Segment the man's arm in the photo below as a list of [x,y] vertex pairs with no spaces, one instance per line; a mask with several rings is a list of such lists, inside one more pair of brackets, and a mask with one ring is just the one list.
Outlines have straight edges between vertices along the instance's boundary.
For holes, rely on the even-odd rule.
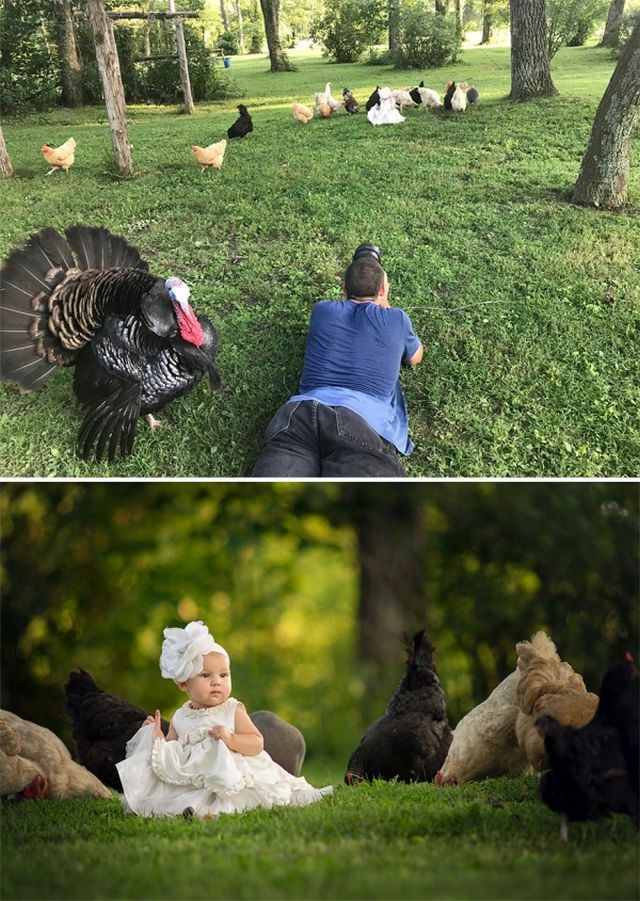
[[404,360],[405,365],[413,367],[417,365],[422,362],[424,350],[422,343],[420,343],[417,350],[412,357]]

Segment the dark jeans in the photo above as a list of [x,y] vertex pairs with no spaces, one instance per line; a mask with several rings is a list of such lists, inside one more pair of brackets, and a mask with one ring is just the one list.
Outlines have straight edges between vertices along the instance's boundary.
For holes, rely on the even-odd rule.
[[317,401],[307,400],[287,403],[278,410],[266,429],[264,446],[253,471],[253,477],[322,477],[329,478],[352,477],[405,477],[405,472],[393,444],[379,436],[359,415],[345,407],[333,407]]

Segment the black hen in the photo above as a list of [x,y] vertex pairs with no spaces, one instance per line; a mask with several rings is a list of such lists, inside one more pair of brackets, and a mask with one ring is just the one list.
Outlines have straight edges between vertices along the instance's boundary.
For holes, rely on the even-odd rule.
[[246,107],[241,103],[237,108],[240,113],[239,117],[227,131],[228,138],[243,138],[253,130],[253,123],[250,115]]
[[57,367],[76,365],[74,392],[87,411],[79,435],[79,451],[87,459],[94,451],[99,461],[105,452],[112,461],[119,447],[124,456],[131,452],[138,418],[156,412],[172,399],[187,393],[208,373],[212,387],[220,385],[215,363],[218,337],[207,317],[197,317],[187,301],[189,290],[178,278],[166,280],[148,273],[148,266],[125,240],[101,228],[74,226],[65,230],[66,240],[51,227],[31,236],[23,248],[14,250],[2,266],[0,290],[0,358],[2,379],[17,381],[24,389],[38,389]]
[[638,786],[638,772],[640,740],[638,684],[638,675],[629,653],[625,660],[613,665],[604,676],[600,692],[599,705],[591,722],[579,729],[560,725],[553,717],[543,716],[535,723],[543,735],[550,769],[540,779],[540,795],[545,804],[562,815],[561,838],[567,839],[567,822],[597,819],[615,812],[629,814],[637,823],[639,809]]
[[368,99],[365,106],[367,112],[374,106],[380,103],[380,93],[379,95],[380,86],[376,86],[376,89],[372,93]]
[[431,782],[445,759],[452,739],[452,734],[447,720],[445,697],[436,672],[432,657],[435,648],[428,641],[424,630],[420,630],[410,639],[405,640],[408,656],[406,674],[388,705],[386,712],[367,729],[349,760],[345,781],[348,785],[377,778],[389,781],[395,779],[405,782]]
[[357,114],[359,110],[359,105],[356,99],[351,91],[347,87],[343,91],[343,97],[345,109],[348,114],[353,115]]
[[418,86],[409,91],[410,96],[417,105],[421,105],[422,99],[420,93],[418,89],[420,87],[424,87],[424,80],[422,80]]
[[[122,792],[122,787],[115,764],[126,757],[126,744],[140,727],[150,712],[98,687],[91,675],[83,670],[73,670],[65,686],[65,708],[73,723],[73,734],[78,760],[105,784]],[[301,732],[271,711],[258,711],[249,715],[264,737],[264,748],[272,759],[293,775],[298,776],[305,756],[305,741]],[[162,730],[167,734],[169,723],[162,719]]]
[[451,81],[447,82],[446,91],[444,99],[444,107],[448,110],[452,111],[452,104],[451,102],[456,89],[456,83]]

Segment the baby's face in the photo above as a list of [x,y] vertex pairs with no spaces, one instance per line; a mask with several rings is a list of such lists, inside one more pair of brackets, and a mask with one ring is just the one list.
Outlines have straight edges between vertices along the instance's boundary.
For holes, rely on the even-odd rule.
[[231,678],[229,660],[222,654],[214,652],[203,656],[203,669],[198,675],[181,684],[181,688],[185,690],[193,706],[202,708],[218,706],[226,701],[231,693]]

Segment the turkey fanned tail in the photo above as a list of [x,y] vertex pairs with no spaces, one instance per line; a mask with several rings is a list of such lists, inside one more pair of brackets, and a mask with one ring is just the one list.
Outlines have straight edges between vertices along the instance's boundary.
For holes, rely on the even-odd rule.
[[[81,312],[84,333],[94,327],[91,312],[86,311],[87,301],[73,288],[83,271],[114,268],[146,271],[149,267],[123,238],[113,235],[105,229],[78,225],[66,229],[66,240],[54,228],[45,228],[30,237],[23,246],[14,250],[5,261],[0,272],[0,378],[15,381],[28,390],[39,388],[55,369],[73,363],[78,349],[67,337],[69,314],[65,310],[65,296],[71,299],[72,314],[77,307]],[[84,334],[80,340],[85,341],[91,337]]]

